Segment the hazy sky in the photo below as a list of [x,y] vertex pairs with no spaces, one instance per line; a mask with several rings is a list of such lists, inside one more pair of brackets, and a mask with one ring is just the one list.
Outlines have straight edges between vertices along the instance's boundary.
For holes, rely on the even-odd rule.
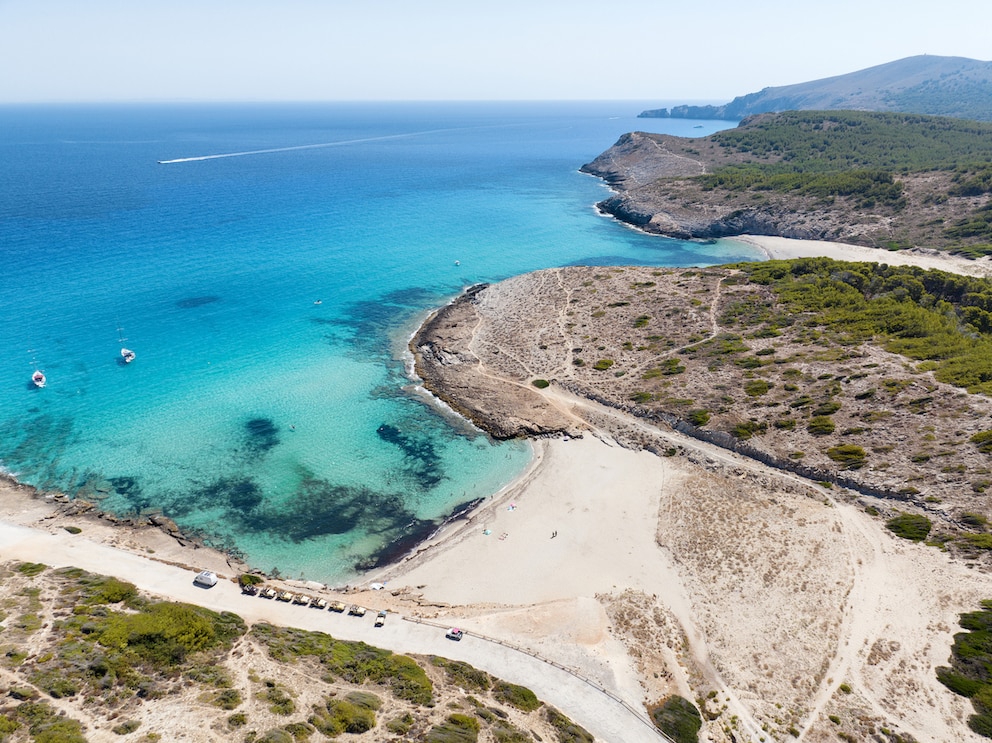
[[975,0],[689,0],[381,0],[0,0],[0,102],[46,101],[177,100],[629,99],[666,101],[725,100],[766,87],[829,77],[919,53],[992,60],[992,1]]

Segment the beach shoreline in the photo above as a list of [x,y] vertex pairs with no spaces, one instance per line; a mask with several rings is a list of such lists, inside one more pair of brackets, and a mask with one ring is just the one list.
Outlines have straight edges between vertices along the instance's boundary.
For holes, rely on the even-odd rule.
[[[120,516],[101,510],[93,503],[59,493],[46,492],[20,481],[11,473],[0,474],[0,521],[25,526],[38,526],[53,531],[81,523],[103,543],[148,554],[167,562],[247,572],[265,575],[263,571],[253,569],[236,553],[209,546],[198,535],[185,533],[168,517]],[[344,590],[374,582],[445,552],[447,541],[458,542],[487,509],[506,500],[538,476],[545,456],[545,440],[527,435],[532,451],[528,465],[499,491],[475,502],[459,504],[424,537],[399,549],[394,545],[370,557],[351,582],[337,587]],[[825,241],[796,239],[761,235],[741,235],[727,239],[758,249],[769,261],[824,256],[835,260],[885,262],[896,265],[910,265],[981,277],[992,277],[992,257],[975,260],[950,255],[942,251],[918,249],[895,251]],[[415,371],[417,356],[412,343],[439,312],[454,305],[462,296],[485,287],[485,283],[466,286],[463,292],[433,310],[422,312],[401,328],[394,343],[396,359],[403,364],[409,384],[407,391],[425,400],[454,425],[479,426],[468,413],[449,403],[439,391],[430,389]],[[558,436],[580,435],[578,429],[554,433]],[[266,577],[278,578],[278,573]]]
[[774,236],[754,235],[741,235],[722,239],[742,243],[758,249],[770,260],[786,260],[800,258],[823,257],[845,261],[886,263],[890,265],[911,265],[926,269],[933,269],[975,277],[992,277],[992,257],[970,259],[933,249],[916,248],[894,251],[881,248],[871,248],[849,244],[815,240],[804,240]]
[[[883,506],[854,493],[811,482],[661,427],[553,384],[540,392],[545,404],[572,427],[568,434],[532,439],[532,460],[513,481],[456,516],[389,565],[362,573],[345,591],[351,601],[447,625],[518,646],[591,679],[624,700],[647,708],[669,695],[718,700],[707,728],[710,741],[724,741],[722,726],[733,726],[736,740],[758,741],[769,727],[785,736],[788,726],[825,735],[836,732],[830,716],[891,727],[922,740],[979,740],[965,726],[971,703],[941,687],[932,669],[946,664],[958,617],[992,595],[992,574],[926,546],[903,541],[890,534],[867,506]],[[220,552],[178,540],[157,526],[123,528],[108,518],[67,509],[54,497],[12,480],[0,481],[0,522],[32,526],[67,544],[82,538],[193,570],[210,569],[232,579],[244,567]],[[747,236],[743,239],[772,259],[823,255],[840,260],[901,260],[927,269],[986,271],[989,263],[916,252],[891,253],[845,245]],[[511,304],[517,295],[508,289],[500,301]],[[488,308],[496,316],[503,304]]]
[[[53,530],[83,522],[104,543],[165,556],[164,561],[182,562],[192,568],[201,563],[222,569],[264,573],[253,569],[237,554],[209,546],[198,535],[183,533],[169,518],[161,518],[157,523],[147,517],[121,516],[102,511],[92,503],[60,494],[44,492],[20,481],[10,472],[0,476],[0,520],[26,526],[41,526]],[[838,260],[884,262],[896,265],[910,265],[981,277],[992,277],[992,258],[972,260],[938,251],[920,249],[892,251],[825,241],[801,240],[774,236],[743,235],[724,239],[738,242],[757,249],[769,260],[811,257],[827,257]],[[521,473],[499,491],[472,504],[460,503],[423,538],[403,549],[390,548],[387,560],[376,554],[368,562],[371,567],[359,570],[352,583],[362,585],[378,580],[378,576],[392,573],[412,559],[443,553],[445,540],[454,538],[477,520],[480,512],[533,477],[541,464],[543,450],[540,439],[527,437],[532,445],[531,461]],[[420,314],[401,329],[395,347],[409,382],[408,392],[422,398],[455,425],[476,426],[471,417],[425,385],[415,371],[416,354],[411,352],[411,343],[439,311],[450,307],[464,292],[442,306]],[[472,285],[465,288],[471,290],[485,285]],[[350,589],[350,582],[340,588]]]

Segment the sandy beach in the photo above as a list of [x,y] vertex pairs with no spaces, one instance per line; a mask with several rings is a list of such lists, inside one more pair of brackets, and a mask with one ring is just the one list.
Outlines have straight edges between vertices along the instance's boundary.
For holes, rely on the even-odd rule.
[[[519,479],[394,565],[369,575],[352,597],[406,615],[432,619],[520,646],[578,672],[636,707],[644,708],[673,693],[702,702],[706,724],[700,740],[717,742],[775,740],[834,741],[839,729],[866,740],[868,730],[889,729],[920,741],[981,741],[964,725],[972,705],[937,682],[934,668],[947,664],[959,614],[992,597],[992,577],[977,565],[951,560],[937,549],[897,539],[864,510],[869,501],[840,489],[829,490],[551,387],[543,392],[548,403],[570,420],[579,435],[535,441],[535,461]],[[99,567],[109,575],[130,568],[110,557],[119,549],[180,569],[209,568],[231,578],[243,567],[216,551],[181,543],[158,528],[120,528],[105,519],[74,515],[16,483],[1,481],[0,521],[48,532],[48,539],[67,546],[82,537],[100,545]],[[777,258],[823,255],[844,260],[883,260],[976,275],[992,275],[989,263],[915,251],[891,253],[844,245],[747,236],[741,239]],[[25,540],[22,531],[0,528],[0,557],[47,561],[52,542]],[[538,674],[526,677],[540,697],[555,698],[554,680],[543,682]],[[660,457],[623,442],[653,440],[675,456]],[[498,673],[499,657],[483,650],[471,661]],[[364,592],[374,582],[386,583],[386,590]],[[397,636],[393,649],[401,651],[409,638]],[[82,535],[69,534],[65,526],[80,526]],[[170,595],[166,582],[158,581],[156,589]]]
[[892,251],[825,241],[801,240],[773,236],[743,235],[732,239],[758,248],[770,259],[789,259],[809,257],[829,257],[837,260],[887,263],[891,265],[911,265],[926,269],[934,269],[971,276],[986,277],[992,276],[992,258],[988,257],[973,260],[953,255],[945,251],[917,248],[906,250]]

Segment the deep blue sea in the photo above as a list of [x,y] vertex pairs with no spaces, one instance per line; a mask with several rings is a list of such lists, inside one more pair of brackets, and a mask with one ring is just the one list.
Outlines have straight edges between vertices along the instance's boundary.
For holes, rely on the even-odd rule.
[[[404,366],[405,341],[423,315],[471,284],[562,264],[699,265],[758,258],[741,245],[688,243],[647,236],[597,215],[592,205],[609,191],[577,169],[634,129],[698,136],[726,127],[727,123],[634,118],[653,103],[433,103],[0,107],[0,349],[0,465],[26,483],[99,500],[101,508],[124,515],[159,510],[213,544],[240,552],[254,568],[326,582],[345,583],[356,569],[414,540],[461,504],[496,492],[524,468],[531,452],[524,442],[498,443],[445,415],[414,389]],[[138,356],[129,366],[120,362],[121,335]],[[35,367],[48,377],[44,390],[29,382]]]

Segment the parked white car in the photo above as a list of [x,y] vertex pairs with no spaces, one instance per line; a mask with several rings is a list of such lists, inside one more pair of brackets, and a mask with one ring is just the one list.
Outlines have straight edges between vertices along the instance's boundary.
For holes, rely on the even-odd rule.
[[219,580],[217,576],[213,571],[204,570],[197,574],[197,575],[194,579],[194,584],[209,588],[215,586]]

